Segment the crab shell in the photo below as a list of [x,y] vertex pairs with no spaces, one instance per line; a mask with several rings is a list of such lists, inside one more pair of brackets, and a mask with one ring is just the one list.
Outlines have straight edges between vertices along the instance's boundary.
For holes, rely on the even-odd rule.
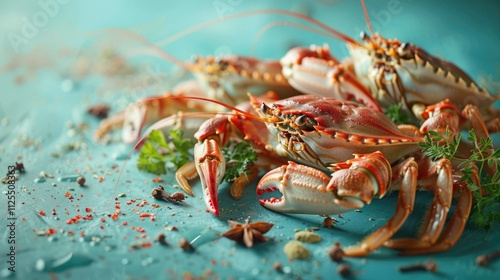
[[419,149],[417,142],[423,141],[422,137],[415,137],[406,135],[386,116],[382,113],[354,102],[342,101],[332,98],[309,95],[302,95],[275,102],[270,105],[265,104],[256,97],[251,96],[251,102],[261,116],[269,119],[268,126],[271,133],[277,136],[278,145],[277,150],[283,149],[294,161],[325,170],[329,170],[331,165],[351,159],[354,154],[363,154],[381,151],[391,164]]
[[478,107],[483,118],[488,120],[499,115],[490,107],[500,96],[492,96],[486,90],[479,87],[468,74],[454,64],[431,55],[417,46],[409,43],[401,43],[396,40],[387,40],[378,35],[372,37],[364,36],[365,43],[360,45],[348,44],[355,73],[359,80],[370,89],[375,98],[380,102],[381,106],[386,108],[390,105],[401,103],[405,105],[409,112],[413,111],[415,117],[420,118],[413,105],[419,104],[426,105],[434,104],[449,98],[460,111],[468,104],[473,104]]

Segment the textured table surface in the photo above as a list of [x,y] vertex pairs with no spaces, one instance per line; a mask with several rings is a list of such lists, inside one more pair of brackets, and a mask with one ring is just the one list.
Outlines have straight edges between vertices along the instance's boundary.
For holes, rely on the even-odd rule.
[[[335,54],[343,59],[347,54],[345,44],[334,39],[280,25],[270,29],[257,40],[257,35],[267,24],[290,19],[274,15],[261,15],[221,22],[173,41],[164,41],[173,35],[205,21],[223,18],[244,11],[267,8],[281,8],[305,13],[357,39],[359,31],[366,30],[361,5],[356,1],[273,1],[272,6],[265,1],[150,1],[146,4],[129,1],[43,1],[1,1],[0,8],[1,55],[0,60],[0,172],[5,173],[14,162],[23,161],[26,170],[15,183],[15,232],[8,228],[11,216],[3,214],[0,226],[0,277],[24,279],[178,279],[194,277],[227,279],[338,279],[337,265],[329,259],[325,249],[337,241],[346,246],[354,244],[386,222],[391,216],[396,205],[397,193],[392,193],[357,212],[349,212],[338,218],[333,229],[320,227],[324,217],[309,215],[280,215],[259,206],[253,185],[246,188],[244,197],[237,201],[230,198],[228,185],[224,184],[218,189],[222,211],[218,218],[206,212],[198,184],[194,186],[196,197],[189,197],[183,207],[156,201],[150,195],[156,176],[138,171],[135,165],[137,154],[133,154],[127,163],[124,159],[133,147],[116,141],[105,146],[92,141],[92,133],[100,121],[85,113],[89,106],[102,102],[110,104],[113,114],[140,97],[158,95],[172,88],[182,71],[159,58],[139,55],[121,60],[115,56],[142,45],[129,35],[115,29],[137,32],[148,39],[181,60],[189,60],[195,55],[215,55],[233,53],[279,59],[291,46],[328,43]],[[500,90],[500,33],[499,4],[494,1],[426,1],[390,0],[386,1],[367,1],[374,28],[385,36],[416,43],[430,52],[454,62],[471,74],[479,83],[494,92]],[[498,224],[489,232],[468,225],[457,246],[441,254],[410,257],[401,257],[391,250],[381,249],[363,258],[347,259],[355,279],[403,278],[412,279],[488,279],[500,276],[500,262],[484,267],[476,266],[475,257],[499,248]],[[269,241],[249,249],[217,235],[228,229],[227,219],[243,222],[248,216],[253,221],[270,221],[276,226],[267,234]],[[312,253],[311,259],[289,261],[283,251],[284,244],[293,239],[295,229],[316,228],[323,241],[305,245]],[[414,213],[398,235],[412,235],[418,228],[431,199],[429,194],[419,191]],[[400,273],[398,267],[431,259],[438,263],[438,272]],[[0,211],[6,214],[9,198],[7,185],[1,185]],[[195,252],[184,252],[176,244],[181,237],[193,241]],[[175,180],[171,174],[163,177],[167,190],[174,191]],[[85,187],[63,180],[79,176],[86,177]],[[159,233],[164,233],[170,246],[162,246],[153,241]],[[16,241],[15,262],[10,256],[10,240]],[[116,221],[110,218],[118,204],[122,212]],[[154,213],[155,220],[141,219],[139,213]],[[39,179],[41,170],[55,177]],[[281,263],[282,272],[273,268],[275,263]],[[16,275],[8,271],[15,264]],[[115,199],[120,192],[126,195]],[[73,217],[77,223],[68,222]]]

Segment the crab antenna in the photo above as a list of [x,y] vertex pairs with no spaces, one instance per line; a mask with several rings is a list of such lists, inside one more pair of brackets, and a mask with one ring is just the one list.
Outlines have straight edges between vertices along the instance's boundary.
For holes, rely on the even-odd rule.
[[103,30],[97,31],[90,33],[111,33],[120,34],[132,39],[147,46],[147,48],[139,48],[135,50],[127,52],[131,56],[140,55],[154,55],[190,71],[194,70],[193,65],[185,62],[175,57],[159,47],[141,35],[135,32],[127,30],[116,28],[109,28]]
[[204,22],[187,29],[171,36],[159,42],[157,46],[164,46],[173,42],[179,39],[202,29],[223,22],[240,18],[249,17],[249,16],[265,14],[279,14],[303,20],[319,27],[325,30],[331,34],[336,38],[342,40],[346,42],[360,46],[361,44],[353,39],[321,22],[303,14],[296,12],[289,11],[276,9],[267,9],[263,10],[259,10],[249,11],[239,13],[222,18],[220,18]]
[[285,20],[281,21],[274,21],[267,24],[259,30],[259,32],[256,36],[252,44],[251,51],[251,53],[255,53],[254,52],[258,43],[265,33],[275,27],[280,26],[289,26],[293,28],[300,29],[319,34],[326,37],[331,37],[336,38],[336,37],[324,30],[315,28],[302,24],[289,21]]
[[[233,111],[246,117],[256,119],[266,122],[270,121],[268,119],[260,116],[254,115],[237,108],[237,107],[212,99],[202,97],[194,96],[170,96],[167,98],[172,99],[180,99],[195,100],[207,102],[216,104],[226,108]],[[219,114],[235,115],[235,113],[231,112],[220,112]],[[150,98],[147,98],[142,100],[141,102],[147,102],[151,99],[157,99],[154,97]]]
[[375,35],[374,31],[373,31],[371,23],[367,9],[366,5],[364,0],[361,0],[361,2],[363,9],[366,22],[367,26],[369,29],[369,30],[372,35]]

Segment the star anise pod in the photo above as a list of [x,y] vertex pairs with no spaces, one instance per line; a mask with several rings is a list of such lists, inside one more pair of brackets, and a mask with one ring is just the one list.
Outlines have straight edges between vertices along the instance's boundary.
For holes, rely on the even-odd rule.
[[227,238],[238,242],[242,242],[248,248],[253,246],[254,242],[264,242],[269,239],[263,235],[267,232],[272,228],[274,224],[265,222],[261,222],[249,223],[250,219],[248,217],[243,224],[232,220],[228,220],[228,224],[229,224],[231,228],[221,236],[223,236]]

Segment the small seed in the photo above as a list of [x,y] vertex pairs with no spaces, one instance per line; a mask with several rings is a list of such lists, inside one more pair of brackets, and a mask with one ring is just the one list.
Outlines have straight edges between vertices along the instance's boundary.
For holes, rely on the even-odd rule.
[[76,181],[77,182],[79,186],[84,186],[85,182],[86,181],[84,177],[78,177]]

